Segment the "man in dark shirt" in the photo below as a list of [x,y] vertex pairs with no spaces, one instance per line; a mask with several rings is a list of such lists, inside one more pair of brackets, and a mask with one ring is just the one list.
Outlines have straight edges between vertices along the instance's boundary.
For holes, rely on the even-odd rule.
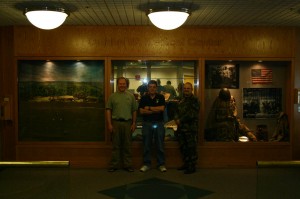
[[157,153],[156,151],[157,157],[158,169],[162,172],[166,172],[165,162],[164,145],[165,132],[164,123],[164,119],[163,114],[165,107],[165,99],[163,95],[157,93],[157,83],[154,79],[148,82],[148,93],[141,98],[139,106],[139,110],[143,118],[142,130],[143,142],[143,160],[144,164],[139,171],[145,172],[151,168],[151,150],[153,137],[156,145]]
[[137,88],[137,92],[141,94],[140,95],[141,97],[148,92],[147,83],[143,82],[144,83]]

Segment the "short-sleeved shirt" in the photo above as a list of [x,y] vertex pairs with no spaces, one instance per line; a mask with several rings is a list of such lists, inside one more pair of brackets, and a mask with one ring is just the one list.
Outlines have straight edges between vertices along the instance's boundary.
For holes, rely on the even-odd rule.
[[168,99],[174,99],[176,97],[176,93],[175,89],[172,85],[168,85],[168,84],[164,86],[164,88],[166,93],[170,93],[170,98]]
[[165,87],[160,85],[158,85],[157,88],[157,93],[165,92]]
[[132,114],[135,110],[136,112],[138,107],[137,104],[137,103],[133,94],[127,91],[123,92],[116,92],[114,93],[110,96],[106,105],[106,109],[111,109],[112,111],[112,119],[118,119],[131,120],[132,118]]
[[[149,106],[153,107],[158,106],[165,106],[165,99],[163,95],[161,94],[156,93],[154,98],[152,99],[149,94],[147,94],[143,96],[142,97],[139,104],[139,108],[144,108],[145,106]],[[154,122],[161,122],[164,120],[163,113],[164,112],[158,112],[160,113],[155,113],[147,115],[145,113],[143,116],[143,121]]]

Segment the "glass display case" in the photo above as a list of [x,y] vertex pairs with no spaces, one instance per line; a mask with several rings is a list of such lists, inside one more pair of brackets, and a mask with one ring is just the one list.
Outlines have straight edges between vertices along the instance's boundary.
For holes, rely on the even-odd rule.
[[205,67],[204,118],[205,119],[204,140],[207,142],[289,142],[290,136],[288,119],[289,111],[288,102],[291,96],[288,94],[291,61],[243,61],[205,60]]
[[[138,102],[147,90],[147,84],[149,80],[156,80],[158,83],[158,92],[165,96],[166,104],[166,108],[164,114],[166,133],[166,140],[175,140],[174,128],[176,129],[172,122],[174,115],[174,111],[181,96],[181,85],[186,82],[191,82],[194,86],[194,92],[198,91],[198,78],[197,73],[198,61],[192,60],[112,60],[112,75],[111,80],[113,80],[112,88],[112,92],[116,91],[116,78],[122,76],[127,78],[130,82],[128,90],[134,94]],[[141,116],[138,113],[137,124],[137,128],[133,134],[133,140],[142,140],[141,132],[142,124]]]
[[[290,142],[289,116],[290,112],[289,102],[292,95],[289,95],[290,83],[291,61],[265,61],[237,60],[233,61],[221,60],[203,60],[200,65],[198,60],[131,60],[110,60],[107,65],[110,66],[110,86],[105,94],[105,84],[104,61],[98,60],[57,60],[53,61],[31,60],[18,60],[18,109],[19,113],[18,124],[18,135],[19,141],[105,141],[105,96],[116,91],[116,79],[121,76],[126,77],[130,82],[128,90],[133,94],[138,102],[143,94],[147,91],[147,81],[156,80],[159,84],[158,91],[165,96],[166,108],[164,115],[166,134],[165,139],[169,141],[176,140],[176,127],[172,121],[174,117],[174,112],[181,97],[181,85],[186,82],[194,84],[194,93],[199,99],[201,104],[199,132],[199,142],[264,142]],[[133,134],[133,140],[141,140],[142,117],[138,114],[136,130]]]
[[53,60],[49,61],[39,60],[18,60],[18,109],[19,113],[18,124],[18,137],[19,141],[104,141],[105,137],[105,133],[101,129],[105,129],[104,100],[104,61],[98,60]]

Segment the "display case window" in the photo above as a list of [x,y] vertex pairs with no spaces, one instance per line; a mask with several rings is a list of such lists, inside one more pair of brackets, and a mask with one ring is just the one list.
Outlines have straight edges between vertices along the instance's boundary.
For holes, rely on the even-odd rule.
[[19,113],[18,128],[19,126],[18,137],[19,141],[104,141],[105,118],[104,99],[104,61],[92,60],[84,60],[80,61],[72,60],[56,60],[52,61],[32,60],[18,60],[18,108]]
[[[204,107],[204,117],[205,121],[204,136],[204,140],[208,142],[270,142],[289,141],[288,105],[286,104],[289,100],[290,95],[287,95],[289,78],[289,72],[291,65],[291,61],[265,61],[261,62],[253,61],[235,61],[231,62],[218,60],[207,60],[205,63],[205,80]],[[236,71],[236,74],[230,73],[232,78],[221,78],[224,66],[232,66],[232,71]],[[217,74],[220,76],[217,83],[212,84],[211,82]],[[236,79],[240,82],[235,82]]]
[[[198,88],[197,82],[198,82],[196,70],[199,61],[191,60],[118,60],[112,60],[112,75],[111,79],[113,79],[112,92],[116,92],[116,78],[122,76],[127,78],[130,82],[128,90],[134,94],[138,102],[141,97],[147,90],[147,83],[151,80],[155,80],[159,83],[158,92],[162,93],[165,97],[166,105],[164,116],[166,132],[166,140],[177,140],[174,131],[175,127],[172,122],[177,104],[182,95],[181,90],[181,85],[186,82],[191,82],[194,86],[194,93]],[[137,124],[137,128],[133,135],[133,140],[141,140],[142,138],[141,130],[142,126],[142,118],[138,113]]]

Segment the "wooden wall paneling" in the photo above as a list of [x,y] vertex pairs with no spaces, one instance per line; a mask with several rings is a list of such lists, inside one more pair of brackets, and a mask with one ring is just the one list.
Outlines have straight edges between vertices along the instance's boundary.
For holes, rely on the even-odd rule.
[[[205,114],[204,111],[205,103],[204,105],[205,97],[205,76],[205,59],[199,59],[199,75],[198,77],[199,83],[198,98],[200,102],[200,113],[199,118],[205,118],[204,115]],[[200,119],[199,124],[199,132],[198,134],[199,138],[198,142],[201,143],[205,142],[204,141],[204,133],[205,121],[204,119]]]
[[294,140],[297,136],[295,135],[296,131],[295,132],[294,117],[295,117],[294,110],[294,93],[295,71],[295,59],[292,59],[289,67],[287,81],[286,86],[287,84],[287,93],[288,93],[286,97],[286,108],[288,116],[289,123],[290,145],[291,143],[290,154],[291,159],[293,159],[293,153],[294,149],[293,148],[297,145]]
[[[3,82],[4,76],[4,57],[3,58],[4,53],[1,53],[4,51],[5,47],[5,45],[3,45],[4,35],[4,30],[1,26],[0,31],[0,97],[3,96],[4,84]],[[3,158],[3,154],[4,138],[4,133],[3,135],[4,129],[4,125],[3,121],[0,121],[0,162]]]
[[110,147],[100,143],[65,143],[40,143],[28,142],[26,143],[19,143],[16,148],[17,148],[17,160],[20,161],[70,161],[70,165],[73,167],[85,167],[106,168],[110,159],[111,149]]
[[247,28],[231,27],[216,28],[186,27],[170,31],[166,31],[160,30],[154,27],[134,26],[68,26],[49,31],[42,30],[29,26],[17,26],[15,29],[15,56],[160,56],[183,57],[287,57],[291,57],[293,53],[294,32],[294,28],[278,28],[256,27]]
[[[107,57],[108,58],[105,58],[105,90],[105,104],[108,100],[108,99],[112,92],[111,89],[111,83],[112,73],[111,59]],[[105,139],[106,143],[111,145],[111,136],[109,132],[107,131],[106,127],[107,121],[105,116]],[[106,107],[106,104],[105,105]],[[106,116],[106,113],[105,114]]]
[[[300,118],[300,112],[298,112],[300,104],[294,104],[293,102],[293,113],[294,117],[292,121],[293,121],[294,127],[292,144],[293,146],[293,152],[292,150],[293,155],[293,159],[298,160],[300,160],[300,122],[299,124]],[[294,81],[292,85],[295,87],[293,88],[300,88],[300,28],[297,28],[296,32],[295,49],[295,59],[294,66],[295,66],[293,75],[294,77]]]
[[277,143],[273,144],[257,143],[237,143],[233,144],[227,143],[209,143],[199,148],[199,161],[198,163],[199,167],[208,168],[222,168],[226,167],[253,168],[256,166],[256,161],[277,161],[290,160],[290,145],[287,143]]
[[[14,31],[12,27],[0,27],[0,34],[1,35],[0,42],[0,77],[0,97],[5,98],[3,97],[8,97],[11,103],[16,103],[15,98],[15,86],[16,86],[14,57],[13,56],[13,39]],[[14,114],[16,110],[14,110],[15,106],[11,106],[11,111],[13,120],[5,121],[0,121],[0,130],[1,128],[0,134],[1,138],[0,139],[1,145],[0,143],[1,151],[0,160],[14,160],[16,157],[16,151],[15,147],[16,143],[16,114]]]
[[[263,28],[259,27],[247,28],[240,27],[208,28],[192,28],[188,27],[166,32],[152,27],[124,26],[120,27],[82,26],[68,26],[49,31],[40,30],[30,26],[18,26],[13,28],[11,41],[15,58],[26,57],[38,59],[44,57],[60,58],[71,57],[105,57],[105,81],[107,85],[105,92],[107,98],[110,93],[110,75],[111,69],[110,60],[119,57],[140,57],[156,59],[177,57],[182,59],[194,57],[202,57],[199,62],[199,96],[203,101],[204,85],[204,58],[222,59],[232,57],[247,59],[255,57],[266,57],[272,60],[290,58],[294,56],[293,46],[295,39],[294,28]],[[110,158],[111,148],[108,135],[105,142],[97,143],[11,143],[17,149],[9,150],[9,153],[16,155],[18,160],[41,160],[46,159],[71,160],[71,165],[89,167],[106,167]],[[290,160],[290,143],[263,144],[253,143],[245,145],[226,143],[205,143],[199,140],[199,167],[255,166],[255,160]],[[176,143],[166,143],[167,166],[175,168],[182,163]],[[140,166],[142,159],[142,147],[140,143],[133,146],[134,155],[133,159],[135,166]],[[8,78],[11,83],[16,86],[16,71],[10,71]],[[11,131],[13,139],[16,139],[17,127]]]

